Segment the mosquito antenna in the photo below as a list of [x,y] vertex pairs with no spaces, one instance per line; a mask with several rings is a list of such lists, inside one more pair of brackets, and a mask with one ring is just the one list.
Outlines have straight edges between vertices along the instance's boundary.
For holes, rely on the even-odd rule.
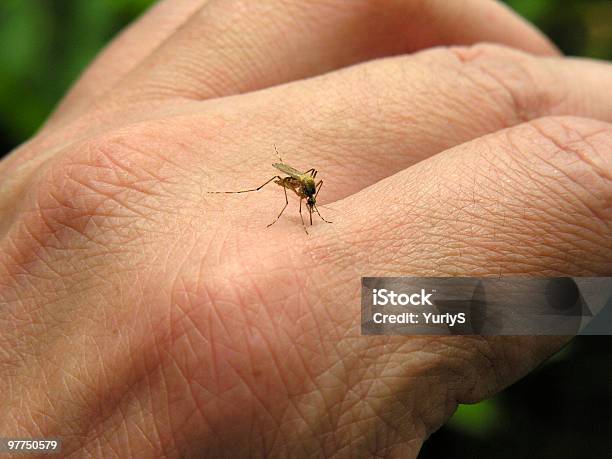
[[284,162],[281,157],[275,144],[274,147],[274,148],[278,157],[280,161],[280,163],[284,164]]
[[[316,200],[317,197],[322,186],[323,182],[323,180],[321,179],[316,186],[317,190],[315,194],[314,199]],[[316,176],[316,171],[315,174]]]

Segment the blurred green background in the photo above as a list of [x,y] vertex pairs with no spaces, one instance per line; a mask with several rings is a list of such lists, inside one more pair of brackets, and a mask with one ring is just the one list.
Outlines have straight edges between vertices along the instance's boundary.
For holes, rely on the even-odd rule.
[[[604,337],[579,337],[539,369],[492,399],[476,405],[461,406],[449,423],[425,442],[420,458],[490,458],[494,457],[515,458],[612,458],[612,339]],[[154,1],[150,0],[0,0],[0,156],[28,138],[40,125],[76,77],[109,39]],[[567,54],[612,60],[612,0],[507,0],[511,7],[540,27]]]

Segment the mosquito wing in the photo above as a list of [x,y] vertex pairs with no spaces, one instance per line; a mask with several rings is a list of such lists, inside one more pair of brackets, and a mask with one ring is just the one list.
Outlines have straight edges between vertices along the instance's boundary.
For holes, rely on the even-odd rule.
[[282,163],[274,163],[273,166],[274,167],[280,171],[294,178],[300,178],[303,174],[303,172],[301,172],[294,168],[286,164]]

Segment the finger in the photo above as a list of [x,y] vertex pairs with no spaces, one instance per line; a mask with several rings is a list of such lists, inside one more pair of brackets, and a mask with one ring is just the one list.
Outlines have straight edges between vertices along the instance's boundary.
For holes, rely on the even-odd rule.
[[329,2],[313,2],[306,5],[300,1],[265,2],[217,1],[202,9],[122,82],[120,93],[127,100],[133,101],[179,97],[203,99],[245,92],[321,73],[357,62],[382,56],[404,53],[439,44],[457,44],[487,41],[503,43],[541,54],[552,54],[556,51],[546,38],[508,9],[495,2],[480,0],[463,0],[458,2],[401,0],[381,4],[367,0],[352,2],[337,0]]
[[612,64],[580,59],[538,58],[512,49],[490,45],[478,45],[472,48],[436,49],[425,51],[412,56],[386,59],[349,68],[317,78],[243,96],[235,108],[237,114],[226,122],[234,128],[249,131],[252,118],[270,128],[262,134],[257,148],[238,146],[227,151],[215,147],[215,174],[220,175],[228,164],[232,165],[237,153],[243,161],[243,176],[266,174],[273,159],[272,142],[277,144],[286,162],[299,169],[317,168],[326,185],[320,196],[321,202],[329,202],[351,194],[391,174],[456,145],[522,122],[548,115],[579,115],[612,122]]
[[105,48],[87,69],[63,100],[48,121],[46,126],[51,126],[55,123],[87,108],[95,98],[109,89],[126,75],[184,23],[196,11],[205,4],[207,0],[163,0],[156,4],[140,18],[127,28]]
[[[610,274],[612,268],[612,125],[591,119],[570,117],[545,117],[468,142],[435,156],[330,206],[342,210],[346,215],[334,225],[334,231],[343,234],[346,241],[369,250],[357,251],[350,263],[363,263],[366,271],[373,273],[396,268],[397,272],[410,268],[415,275],[435,274],[440,275],[573,275],[577,276]],[[394,244],[392,253],[387,242],[390,236],[402,241],[402,245]],[[409,264],[417,256],[419,267]],[[365,220],[376,224],[364,225]]]
[[[566,276],[599,276],[612,274],[612,125],[588,119],[568,117],[547,117],[502,131],[456,147],[418,164],[350,197],[333,204],[338,216],[333,225],[322,226],[306,243],[309,262],[332,267],[339,276],[333,285],[345,285],[345,297],[356,297],[355,278],[363,276]],[[449,373],[469,375],[448,385],[456,389],[452,396],[457,402],[472,402],[490,395],[524,374],[561,345],[552,338],[501,338],[481,340],[462,337],[427,344],[428,351],[444,354],[461,349],[458,367]],[[385,341],[385,361],[399,361],[403,353],[391,357],[393,350],[408,347],[415,342],[400,338]],[[336,290],[330,304],[351,304]],[[312,277],[310,283],[320,287],[328,281]]]

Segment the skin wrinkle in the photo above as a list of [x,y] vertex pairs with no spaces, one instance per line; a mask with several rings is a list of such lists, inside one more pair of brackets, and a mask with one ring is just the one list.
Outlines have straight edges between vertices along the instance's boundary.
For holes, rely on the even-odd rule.
[[[359,378],[357,378],[355,379],[360,382],[358,383],[361,385],[363,385],[363,383],[367,381],[367,380],[363,378],[363,376]],[[367,393],[367,389],[366,392],[364,393]],[[363,392],[363,391],[364,390],[360,391]],[[389,363],[385,364],[386,365]],[[384,367],[383,368],[384,370]]]
[[[549,227],[546,233],[549,236],[554,236],[551,242],[557,245],[559,241],[564,243],[568,243],[569,248],[570,246],[580,243],[580,239],[577,237],[583,233],[579,232],[585,230],[581,226],[568,224],[569,223],[563,222],[568,226],[576,226],[576,234],[568,233],[558,232],[555,226],[549,226]],[[523,237],[523,231],[517,231],[512,233],[505,231],[505,238],[514,238],[514,242],[516,243],[520,242]],[[566,215],[564,213],[554,217],[551,213],[551,220],[562,218]],[[545,242],[547,240],[547,236],[543,236],[541,240]],[[530,230],[537,230],[537,227],[532,226]],[[513,241],[509,241],[510,245]]]
[[[349,446],[343,438],[345,436],[351,438],[349,434],[342,435],[342,432],[348,431],[358,422],[359,418],[355,412],[358,407],[357,403],[363,398],[355,389],[359,386],[356,384],[347,387],[343,396],[332,405],[327,405],[325,413],[334,413],[330,424],[320,437],[321,448],[325,448],[325,445],[340,445],[344,443],[347,446]],[[352,418],[348,421],[343,422],[343,417],[347,417]],[[361,384],[365,381],[362,375],[362,380]],[[351,396],[353,396],[354,401],[351,401]]]
[[[130,420],[129,416],[122,412],[121,411],[119,426],[118,428],[116,421],[111,422],[109,417],[104,424],[103,422],[101,427],[107,438],[106,442],[108,445],[112,445],[112,441],[108,440],[108,435],[113,432],[118,431],[121,426],[124,426],[127,430],[127,424]],[[127,390],[126,396],[119,402],[124,404],[131,403],[132,398],[126,402],[122,402],[130,395],[130,391],[133,391],[133,386]],[[109,425],[109,427],[105,428],[104,425],[105,423]],[[98,441],[94,436],[93,443]],[[121,405],[118,405],[120,411],[122,410]],[[84,441],[85,446],[90,442]],[[92,437],[92,433],[89,433],[88,437]],[[136,402],[139,403],[139,399],[136,398]],[[148,380],[148,376],[144,377],[149,381]]]
[[[106,206],[111,201],[118,205],[118,209],[127,209],[132,215],[151,220],[148,216],[120,199],[113,193],[106,193],[96,187],[95,180],[88,176],[79,179],[80,172],[66,169],[64,185],[57,189],[57,195],[53,187],[40,194],[40,215],[46,222],[52,234],[57,234],[56,226],[73,229],[75,233],[87,238],[90,242],[94,242],[86,227],[89,220],[95,218],[101,206]],[[49,195],[54,196],[55,202],[59,204],[56,208],[47,205]],[[71,221],[77,221],[82,217],[86,217],[86,221],[77,226],[72,225]],[[88,190],[86,194],[82,193],[81,189]],[[115,193],[121,193],[120,189]]]
[[[128,189],[153,195],[160,195],[155,193],[149,188],[137,187],[138,179],[134,169],[134,165],[130,164],[122,151],[121,159],[115,152],[115,147],[126,148],[126,144],[120,141],[113,141],[109,144],[102,143],[95,146],[96,150],[89,159],[94,163],[93,168],[100,170],[105,170],[114,175],[114,180],[108,181],[111,183],[120,183]],[[164,181],[161,176],[153,174],[150,170],[139,167],[139,171],[144,171],[154,179],[153,184]],[[76,166],[81,166],[86,168],[92,166],[89,162],[80,162],[76,161],[72,164]],[[136,152],[141,153],[134,149],[130,149],[131,153]],[[105,161],[109,163],[108,167],[104,163]],[[100,158],[97,157],[100,153]]]
[[[574,197],[589,211],[585,213],[591,215],[584,215],[587,217],[592,216],[597,217],[597,220],[601,223],[605,223],[605,218],[603,218],[597,210],[589,206],[588,202],[578,196]],[[589,193],[589,197],[598,198],[598,196],[590,190],[589,190],[587,186],[583,184],[581,180],[572,179],[569,174],[562,171],[563,175],[565,175],[568,179],[572,180],[572,183],[580,187],[584,192]],[[570,190],[567,186],[562,189],[569,195],[571,194]],[[542,185],[546,182],[542,181]]]
[[[604,180],[612,180],[612,173],[606,174],[605,169],[598,167],[593,161],[589,159],[591,155],[597,151],[588,140],[603,135],[612,141],[612,130],[606,127],[583,136],[578,130],[572,130],[572,132],[579,136],[579,139],[561,143],[544,125],[536,122],[531,124],[540,134],[551,141],[562,152],[574,154],[582,163],[586,163],[595,174],[599,176]],[[581,203],[590,211],[591,215],[597,218],[601,223],[606,224],[606,220],[599,212],[592,208],[585,202],[581,199]],[[572,182],[582,187],[586,193],[590,192],[586,185],[582,185],[581,180],[572,179],[565,171],[561,170]],[[570,129],[560,119],[559,122],[560,126],[566,129]],[[592,197],[598,197],[591,194]]]
[[[302,363],[304,366],[305,369],[305,362],[302,358]],[[314,432],[311,427],[311,433],[315,433]],[[305,372],[305,374],[310,374],[309,372]],[[313,379],[312,383],[316,385],[316,382],[315,384]],[[295,405],[296,409],[298,408],[298,405]],[[292,397],[289,399],[291,400],[294,398]],[[287,384],[285,381],[285,385],[287,386]],[[302,415],[303,419],[305,419],[307,418],[304,418]],[[278,364],[277,362],[277,366],[278,368]]]
[[[276,428],[280,426],[278,421],[271,410],[267,405],[264,400],[257,392],[257,380],[255,380],[251,383],[245,378],[241,377],[245,385],[258,403],[264,410],[273,423]],[[260,333],[261,337],[272,358],[274,365],[271,366],[274,368],[280,368],[279,361],[275,356],[270,342],[265,337],[265,333]],[[287,381],[283,380],[282,372],[277,372],[276,376],[282,383],[286,392],[289,393]],[[250,357],[251,366],[256,360],[253,358],[254,354],[250,352],[250,348],[247,348],[247,352],[251,358]]]
[[[344,358],[343,361],[345,361]],[[351,388],[350,390],[352,390]],[[347,395],[348,395],[348,394],[347,393]],[[335,429],[334,428],[334,430],[335,430]]]
[[[198,402],[199,398],[196,394],[194,386],[198,383],[190,383],[190,377],[186,371],[180,366],[182,365],[177,365],[177,367],[184,380],[186,384],[189,396],[193,402],[192,407],[193,405],[194,409],[191,416],[195,415],[200,419],[205,421],[206,427],[209,434],[218,435],[214,430],[213,424],[209,421],[206,415],[206,404],[202,406]],[[185,333],[185,337],[189,343],[190,342],[189,335]],[[195,355],[197,355],[192,344],[190,348]]]
[[[39,245],[42,245],[41,242],[42,241],[39,241]],[[56,200],[58,200],[57,197]],[[41,259],[41,260],[45,261],[42,259]],[[71,225],[70,227],[72,228]],[[49,225],[48,224],[48,226],[49,226]],[[31,232],[30,231],[30,233],[31,233]]]
[[[42,307],[36,310],[29,311],[22,321],[22,326],[17,329],[24,333],[20,343],[16,348],[24,352],[27,347],[29,351],[27,355],[28,359],[24,358],[23,353],[20,367],[26,368],[30,367],[34,368],[33,362],[42,354],[57,337],[53,337],[53,333],[65,325],[65,321],[60,318],[55,318],[55,323],[49,324],[42,320]],[[40,332],[46,333],[49,337],[47,344],[33,347],[32,339]]]
[[[457,394],[456,398],[451,400],[451,403],[455,405],[461,401],[461,394],[473,394],[477,389],[478,385],[478,381],[485,380],[482,373],[492,370],[488,365],[481,366],[466,350],[472,343],[487,348],[492,344],[484,338],[472,337],[463,337],[463,340],[455,337],[436,340],[432,338],[423,338],[426,344],[420,352],[430,354],[428,356],[442,360],[446,359],[448,365],[442,368],[456,376],[459,383],[456,387],[451,386],[451,392]],[[429,434],[434,426],[432,423],[427,430]],[[487,352],[481,351],[480,356],[486,356]],[[484,362],[490,362],[490,358],[486,358]],[[464,387],[466,379],[470,383]]]
[[[573,154],[583,163],[587,164],[596,175],[601,175],[598,169],[587,158],[589,156],[579,152],[585,148],[575,148],[576,141],[572,141],[569,146],[561,143],[556,139],[551,137],[551,133],[543,126],[538,122],[534,122],[530,125],[540,134],[551,141],[559,151]],[[560,171],[573,185],[581,188],[588,194],[590,198],[598,199],[599,197],[591,192],[582,181],[570,176],[563,167],[557,167],[553,161],[538,154],[538,157],[556,171]],[[582,206],[587,209],[589,215],[584,215],[587,217],[596,217],[598,221],[607,226],[605,217],[598,210],[588,203],[588,201],[582,198],[575,192],[570,192],[571,196],[579,201]],[[582,235],[585,230],[594,230],[587,227],[592,219],[584,218],[584,225],[579,226]],[[543,186],[547,186],[546,181],[538,181]],[[584,142],[578,141],[580,146],[584,146]],[[609,129],[607,132],[601,131],[603,133],[610,133]],[[550,190],[555,194],[555,190]],[[569,191],[567,186],[565,190]],[[607,178],[602,176],[604,180]]]
[[[143,136],[145,140],[160,138],[156,132],[161,130],[168,131],[167,122],[183,119],[187,114],[193,117],[192,112],[200,104],[181,102],[157,104],[151,103],[138,105],[133,101],[128,108],[123,107],[121,112],[117,113],[118,108],[104,106],[104,111],[88,112],[59,129],[34,138],[24,146],[12,153],[0,163],[0,170],[6,173],[17,172],[25,167],[33,172],[37,172],[53,157],[62,155],[66,151],[106,136],[118,139],[129,134],[136,142],[140,130],[145,131]],[[220,114],[216,114],[213,123],[208,119],[211,128],[217,129],[224,122],[219,118]],[[201,122],[198,126],[198,133],[206,133],[206,128]],[[178,138],[172,147],[182,146],[183,142]],[[173,133],[178,136],[180,130]],[[193,136],[193,130],[188,133]]]
[[[169,424],[171,426],[172,430],[170,437],[174,443],[178,445],[181,441],[184,443],[191,440],[182,433],[187,432],[189,428],[189,424],[192,420],[193,415],[186,417],[180,422],[173,421],[170,415],[171,412],[169,412]],[[210,424],[205,416],[203,423],[207,426]],[[207,428],[214,433],[214,425]],[[177,446],[177,452],[181,449]],[[184,384],[187,384],[186,380]],[[203,414],[206,415],[205,411]]]
[[[476,79],[477,77],[488,76],[495,84],[495,89],[502,89],[511,102],[512,108],[511,112],[516,118],[504,123],[501,127],[507,127],[524,122],[546,113],[549,106],[547,101],[550,90],[554,85],[540,83],[541,76],[537,78],[532,77],[533,67],[520,61],[530,59],[527,55],[507,49],[502,52],[507,53],[504,57],[503,72],[500,76],[496,72],[499,62],[499,48],[488,45],[478,45],[468,48],[450,48],[449,51],[454,53],[464,65],[464,74],[477,86],[484,87]],[[517,88],[509,75],[514,76],[515,72],[519,74]],[[489,91],[489,88],[485,87],[485,91]]]
[[[79,178],[79,173],[78,171],[73,175],[68,172],[66,180],[74,182],[86,189],[92,191],[92,195],[108,198],[100,202],[99,206],[111,201],[126,209],[130,212],[127,216],[131,215],[135,215],[143,219],[153,222],[155,221],[146,214],[134,208],[129,204],[130,200],[126,199],[119,199],[119,195],[132,192],[143,193],[143,191],[136,188],[131,184],[126,187],[123,186],[115,191],[105,191],[99,186],[109,185],[114,186],[115,184],[111,182],[110,183],[100,182],[95,178],[90,182],[85,179]],[[152,211],[155,210],[139,202],[138,205]],[[97,213],[98,205],[92,209],[94,215]],[[148,191],[146,194],[150,196],[153,194]],[[72,206],[72,210],[78,210],[78,209]]]

